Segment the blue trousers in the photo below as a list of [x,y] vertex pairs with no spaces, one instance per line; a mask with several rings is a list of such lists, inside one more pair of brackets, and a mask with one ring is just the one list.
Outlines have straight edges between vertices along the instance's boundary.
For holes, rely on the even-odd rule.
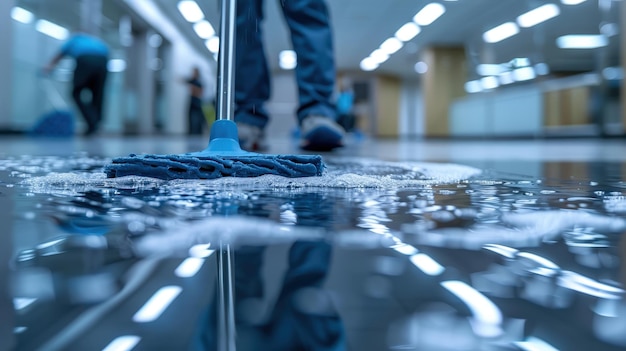
[[[309,115],[319,115],[337,119],[332,97],[335,83],[335,68],[332,36],[327,5],[324,0],[281,0],[280,6],[289,29],[293,48],[297,56],[297,65],[295,72],[299,98],[299,106],[296,113],[299,122]],[[237,0],[235,71],[235,121],[264,128],[268,122],[269,116],[263,104],[270,98],[270,75],[262,41],[263,0]]]

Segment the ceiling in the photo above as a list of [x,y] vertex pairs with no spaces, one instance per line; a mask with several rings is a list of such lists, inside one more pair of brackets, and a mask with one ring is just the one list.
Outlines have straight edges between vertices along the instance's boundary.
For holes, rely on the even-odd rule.
[[[611,37],[609,46],[602,49],[590,50],[563,50],[555,47],[555,38],[565,34],[598,34],[602,23],[619,23],[619,10],[622,0],[589,0],[581,4],[572,6],[561,5],[560,0],[460,0],[456,1],[431,0],[328,0],[334,34],[335,52],[338,70],[358,71],[360,60],[366,57],[386,39],[392,36],[399,27],[411,20],[418,11],[430,2],[440,2],[447,8],[446,13],[432,24],[422,28],[421,32],[375,71],[409,78],[418,76],[413,67],[425,49],[431,46],[465,46],[470,65],[481,63],[503,63],[517,57],[529,57],[533,63],[546,62],[552,72],[581,72],[590,71],[602,65],[619,65],[619,35]],[[562,11],[559,16],[532,28],[522,29],[520,33],[499,43],[487,44],[482,39],[483,32],[507,21],[514,21],[520,14],[546,3],[556,3]],[[278,52],[290,48],[288,32],[280,11],[280,0],[265,0],[266,17],[263,25],[266,52],[273,69],[278,69]],[[78,18],[80,0],[17,0],[16,3],[25,5],[32,9],[62,16]],[[193,43],[210,58],[209,52],[177,10],[177,0],[154,0],[158,5]],[[207,18],[215,28],[219,28],[219,0],[197,0]],[[120,7],[109,0],[102,0],[105,17],[103,24],[116,28]]]
[[[424,49],[430,46],[465,46],[470,64],[507,62],[517,57],[528,57],[535,63],[546,62],[552,72],[581,72],[593,70],[602,64],[619,65],[619,35],[611,37],[609,46],[603,49],[591,50],[566,50],[557,48],[555,42],[557,37],[567,34],[598,34],[602,23],[619,23],[619,8],[622,0],[590,0],[578,5],[570,6],[561,4],[560,0],[460,0],[456,1],[430,0],[328,0],[334,33],[337,67],[341,70],[359,70],[359,62],[368,55],[427,4],[434,1],[442,3],[447,9],[446,13],[432,24],[422,28],[422,32],[380,66],[376,71],[407,77],[415,77],[414,64],[419,61]],[[483,32],[507,21],[514,21],[520,15],[545,3],[556,3],[560,8],[562,14],[535,27],[523,29],[518,35],[494,44],[487,44],[482,39]],[[278,0],[265,0],[266,17],[263,26],[267,56],[274,69],[278,69],[278,52],[290,48],[288,32],[280,11]],[[219,21],[219,6],[217,0],[198,0],[207,18],[217,29]],[[189,35],[194,36],[193,32],[177,11],[173,0],[158,0],[168,11],[179,25],[189,28]]]

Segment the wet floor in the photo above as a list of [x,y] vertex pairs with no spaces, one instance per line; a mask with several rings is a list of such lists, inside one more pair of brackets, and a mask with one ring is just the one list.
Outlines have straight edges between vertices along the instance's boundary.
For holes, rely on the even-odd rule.
[[[328,168],[322,177],[289,179],[275,176],[205,180],[165,181],[142,177],[106,178],[101,169],[115,152],[45,153],[45,149],[29,156],[5,154],[0,159],[0,203],[2,207],[2,238],[10,269],[3,285],[9,287],[13,305],[7,323],[18,350],[220,350],[234,345],[240,350],[615,350],[626,349],[626,305],[623,287],[626,269],[623,262],[626,203],[623,161],[611,158],[571,159],[481,159],[475,155],[464,160],[442,157],[438,160],[403,157],[389,160],[376,153],[366,158],[368,146],[351,154],[341,153],[323,156]],[[410,147],[398,142],[396,156]]]

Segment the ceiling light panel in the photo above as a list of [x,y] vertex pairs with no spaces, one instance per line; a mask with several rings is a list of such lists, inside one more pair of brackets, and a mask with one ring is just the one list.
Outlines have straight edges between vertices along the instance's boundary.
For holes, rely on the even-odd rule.
[[517,18],[517,22],[520,27],[527,28],[537,25],[557,16],[560,14],[560,10],[558,6],[554,4],[546,4],[525,13],[521,15]]
[[204,15],[202,11],[196,2],[192,0],[184,0],[179,2],[177,6],[180,12],[185,19],[189,22],[194,23],[204,19]]
[[426,26],[432,23],[445,13],[446,10],[443,4],[437,3],[430,3],[417,13],[413,18],[414,22],[421,26]]
[[215,31],[211,24],[206,20],[201,20],[193,25],[193,28],[196,33],[200,38],[204,39],[208,39],[214,36],[215,35]]
[[606,46],[608,45],[608,39],[603,35],[566,35],[558,38],[556,42],[558,47],[564,49],[593,49]]
[[412,22],[408,22],[398,29],[395,34],[395,37],[400,40],[404,42],[406,42],[411,40],[420,33],[420,28],[416,23]]
[[483,38],[485,42],[492,43],[496,43],[506,39],[519,33],[519,28],[515,23],[511,22],[507,22],[492,29],[487,31],[483,34]]

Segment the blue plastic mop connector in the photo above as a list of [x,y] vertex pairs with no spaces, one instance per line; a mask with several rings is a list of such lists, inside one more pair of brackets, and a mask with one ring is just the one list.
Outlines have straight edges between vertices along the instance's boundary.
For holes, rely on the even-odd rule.
[[223,155],[256,155],[254,153],[242,150],[239,144],[237,127],[236,123],[230,120],[222,119],[224,120],[218,120],[213,123],[211,127],[209,144],[205,150],[191,154],[205,155],[213,153]]

